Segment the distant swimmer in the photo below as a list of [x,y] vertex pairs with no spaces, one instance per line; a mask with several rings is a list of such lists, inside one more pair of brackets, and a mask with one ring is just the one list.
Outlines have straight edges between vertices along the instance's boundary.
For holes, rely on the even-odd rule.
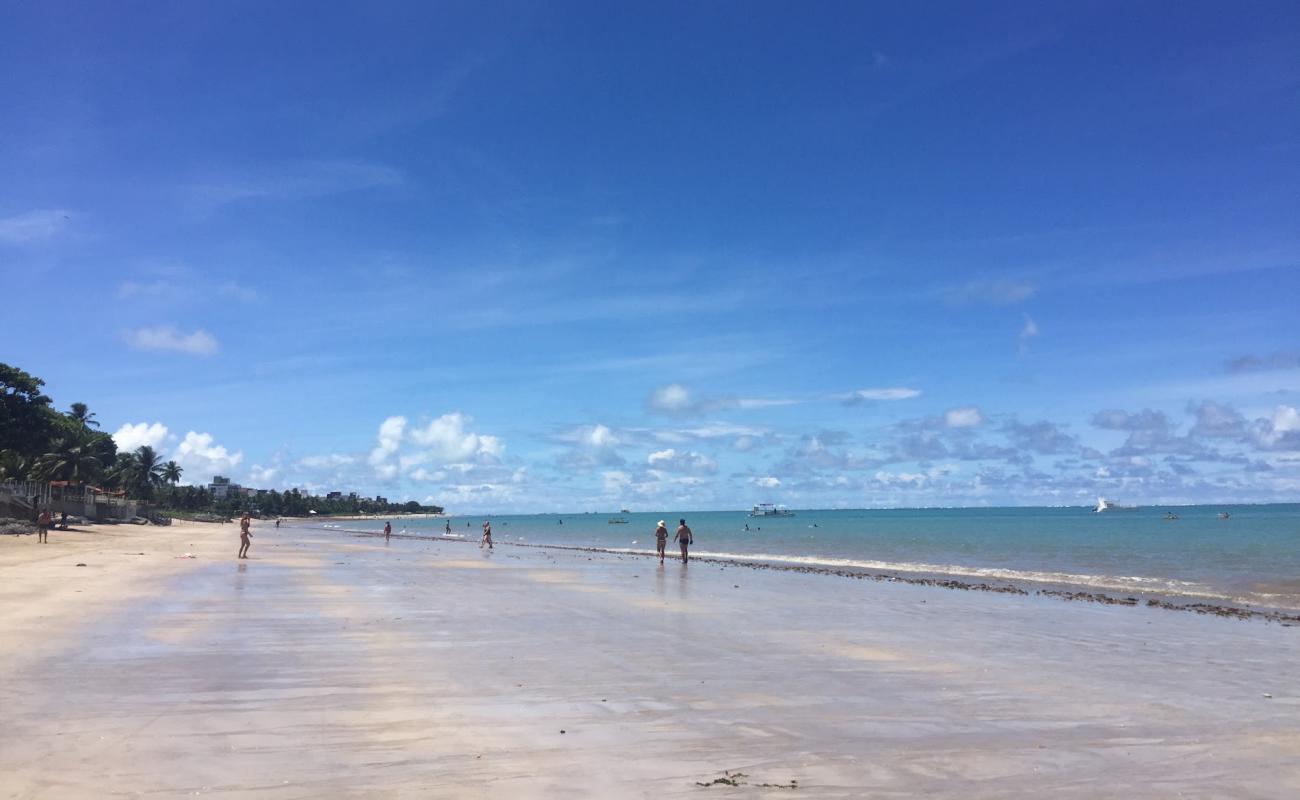
[[240,537],[241,543],[238,557],[244,559],[248,558],[247,554],[251,543],[251,534],[250,530],[251,522],[251,517],[249,512],[245,512],[242,517],[240,523]]
[[483,532],[480,547],[481,550],[485,543],[489,550],[493,549],[493,545],[490,522],[485,520],[483,523]]
[[684,564],[688,562],[688,546],[693,543],[693,535],[691,530],[686,524],[685,519],[679,519],[679,527],[674,538],[680,544],[681,557]]
[[745,531],[749,531],[750,529],[748,524],[747,523],[744,525],[744,529]]
[[662,564],[664,560],[667,540],[667,532],[664,520],[660,520],[655,532],[657,552],[659,558],[659,562]]
[[278,517],[275,522],[275,528],[280,528],[281,521]]
[[562,525],[564,524],[562,519],[559,519],[557,523],[557,524]]

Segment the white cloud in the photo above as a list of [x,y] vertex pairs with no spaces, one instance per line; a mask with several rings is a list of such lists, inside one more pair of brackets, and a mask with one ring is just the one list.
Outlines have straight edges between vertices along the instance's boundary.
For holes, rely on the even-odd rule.
[[253,484],[254,488],[267,488],[267,485],[274,482],[279,473],[279,469],[272,467],[263,467],[259,465],[251,465],[249,475],[249,481]]
[[409,432],[410,440],[427,449],[432,458],[443,463],[463,462],[470,460],[496,460],[505,448],[497,437],[464,430],[470,419],[458,411],[435,418],[422,428],[412,428]]
[[717,472],[717,463],[706,456],[694,451],[680,452],[671,448],[650,453],[647,459],[649,465],[653,468],[692,474],[712,474]]
[[978,406],[969,405],[949,409],[944,412],[944,423],[947,427],[956,428],[975,427],[985,420]]
[[69,219],[69,212],[61,209],[46,209],[29,211],[0,219],[0,241],[14,243],[23,243],[50,238],[58,234],[66,225]]
[[243,460],[242,452],[231,453],[224,447],[214,443],[214,438],[211,434],[189,431],[171,456],[185,469],[187,479],[196,483],[206,483],[211,475],[230,475]]
[[659,388],[653,391],[648,399],[647,404],[651,410],[669,414],[684,413],[692,408],[692,404],[689,390],[679,384],[674,383]]
[[616,446],[620,441],[609,427],[598,423],[580,433],[579,438],[580,443],[586,446],[594,448],[604,448]]
[[136,424],[127,423],[122,425],[112,436],[119,451],[133,451],[142,446],[149,446],[158,449],[166,439],[169,429],[160,422],[150,423],[141,422]]
[[370,463],[377,466],[383,463],[399,449],[408,420],[403,416],[392,416],[385,419],[381,424],[378,431],[378,445],[373,449],[369,458]]
[[915,398],[922,394],[921,390],[908,387],[882,387],[857,390],[842,397],[848,404],[855,404],[868,401],[895,401]]
[[1039,329],[1037,323],[1027,314],[1023,314],[1024,323],[1018,335],[1018,350],[1021,355],[1027,354],[1029,348],[1030,340],[1039,335]]
[[212,355],[218,351],[218,343],[213,336],[201,329],[185,335],[172,326],[158,326],[159,327],[133,329],[125,334],[125,339],[130,346],[140,350],[181,352],[193,355]]
[[1292,431],[1300,431],[1300,412],[1295,407],[1284,405],[1279,405],[1274,409],[1273,422],[1273,428],[1274,432],[1280,433]]
[[625,472],[616,470],[601,472],[603,490],[606,495],[617,495],[631,485],[631,477]]
[[780,487],[781,481],[777,478],[773,476],[762,476],[760,477],[749,478],[749,482],[760,487],[772,489]]

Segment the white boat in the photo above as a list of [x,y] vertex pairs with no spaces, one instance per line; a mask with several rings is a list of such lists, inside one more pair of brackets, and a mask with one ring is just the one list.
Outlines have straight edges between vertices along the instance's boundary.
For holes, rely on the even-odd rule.
[[748,517],[792,517],[796,515],[784,506],[767,503],[755,504],[749,513]]
[[1117,511],[1137,511],[1137,506],[1123,506],[1108,500],[1103,497],[1099,497],[1096,507],[1094,509],[1094,513],[1110,512]]

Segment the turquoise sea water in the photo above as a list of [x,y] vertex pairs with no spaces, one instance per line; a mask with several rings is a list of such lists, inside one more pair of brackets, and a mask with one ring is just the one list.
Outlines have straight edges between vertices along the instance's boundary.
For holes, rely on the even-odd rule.
[[[683,515],[695,533],[695,554],[817,566],[950,575],[969,579],[1060,584],[1104,590],[1112,593],[1143,592],[1292,609],[1300,608],[1300,504],[1257,506],[1189,506],[1096,514],[1089,508],[908,509],[891,510],[796,510],[793,517],[750,518],[745,511],[686,512],[662,511],[625,514],[507,515],[490,517],[497,542],[597,547],[642,552],[653,551],[655,522],[664,518],[671,534]],[[398,519],[393,532],[430,535],[443,533],[445,519]],[[452,533],[477,541],[484,517],[451,517]],[[341,530],[378,531],[385,520],[325,522]],[[626,519],[628,524],[610,524],[609,519]],[[1166,513],[1178,514],[1178,520],[1165,520]],[[1229,512],[1230,519],[1218,519],[1219,512]]]

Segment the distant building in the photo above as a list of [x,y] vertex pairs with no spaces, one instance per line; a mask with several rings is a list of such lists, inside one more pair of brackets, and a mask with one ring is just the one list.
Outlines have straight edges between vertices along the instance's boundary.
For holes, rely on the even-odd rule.
[[381,496],[376,496],[374,501],[378,504],[385,504],[389,501],[386,500],[388,499]]
[[240,494],[243,488],[236,484],[232,483],[228,477],[218,476],[213,477],[212,483],[209,484],[208,488],[214,499],[225,499],[231,494]]
[[341,491],[333,491],[326,494],[326,500],[341,500],[343,495]]

